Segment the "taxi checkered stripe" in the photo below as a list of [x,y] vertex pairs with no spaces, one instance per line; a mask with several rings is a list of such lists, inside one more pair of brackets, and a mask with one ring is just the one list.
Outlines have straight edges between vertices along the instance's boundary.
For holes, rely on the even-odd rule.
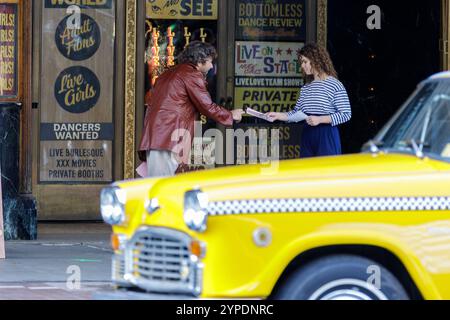
[[215,202],[211,202],[208,207],[208,214],[211,216],[272,213],[305,213],[328,212],[366,212],[389,211],[439,211],[450,210],[450,197],[376,197],[371,198],[309,198],[287,199],[243,200],[239,200]]

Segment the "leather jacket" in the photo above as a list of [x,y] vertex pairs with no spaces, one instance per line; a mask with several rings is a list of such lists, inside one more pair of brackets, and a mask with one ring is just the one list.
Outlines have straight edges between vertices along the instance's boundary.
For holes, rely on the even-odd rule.
[[194,121],[198,120],[200,113],[226,126],[231,126],[233,123],[233,117],[231,112],[213,102],[207,88],[207,83],[203,74],[197,70],[195,65],[191,64],[180,64],[164,72],[157,80],[152,92],[147,111],[145,116],[143,134],[139,150],[167,150],[175,152],[181,159],[183,163],[187,163],[189,154],[194,136]]

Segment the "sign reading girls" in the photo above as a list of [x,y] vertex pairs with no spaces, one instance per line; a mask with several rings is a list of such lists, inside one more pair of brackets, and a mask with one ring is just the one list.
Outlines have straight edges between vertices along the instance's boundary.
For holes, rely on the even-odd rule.
[[17,31],[17,24],[16,22],[18,17],[17,4],[10,3],[6,4],[0,4],[0,97],[5,98],[13,98],[18,95],[17,88]]

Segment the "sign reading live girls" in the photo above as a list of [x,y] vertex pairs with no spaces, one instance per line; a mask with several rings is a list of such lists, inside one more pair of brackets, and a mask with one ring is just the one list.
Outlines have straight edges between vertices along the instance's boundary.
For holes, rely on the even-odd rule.
[[245,108],[249,107],[260,112],[289,112],[295,105],[298,98],[299,91],[303,83],[300,64],[298,60],[298,54],[304,43],[268,42],[242,41],[236,41],[235,66],[235,107],[240,108]]
[[0,98],[12,98],[18,96],[17,79],[17,53],[18,41],[17,37],[18,5],[13,3],[0,4]]
[[279,0],[275,1],[259,0],[236,0],[236,40],[243,40],[298,41],[305,41],[306,37],[305,0]]
[[157,19],[193,20],[218,20],[218,0],[146,0],[147,4],[146,8],[147,12],[146,13],[148,18]]
[[[71,0],[46,0],[43,10],[43,45],[41,82],[48,85],[41,86],[40,135],[40,183],[108,183],[112,181],[113,145],[114,136],[113,111],[115,24],[115,9],[113,0]],[[75,28],[68,22],[73,17],[67,11],[68,5],[79,5],[81,9],[79,23]]]

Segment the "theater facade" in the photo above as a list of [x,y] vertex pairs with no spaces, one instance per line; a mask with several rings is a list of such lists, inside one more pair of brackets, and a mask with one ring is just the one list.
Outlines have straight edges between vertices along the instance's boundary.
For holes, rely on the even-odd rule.
[[[297,53],[307,41],[327,44],[328,0],[33,0],[0,0],[0,121],[1,157],[5,223],[5,235],[10,239],[33,239],[36,235],[36,221],[83,220],[99,220],[99,191],[113,181],[137,177],[136,169],[141,162],[137,155],[148,94],[159,74],[177,62],[176,57],[190,41],[199,40],[214,44],[219,54],[214,70],[208,76],[209,90],[214,100],[230,109],[249,107],[262,112],[292,110],[303,82]],[[257,131],[279,129],[280,159],[298,158],[300,152],[298,127],[291,125],[273,125],[251,118],[247,118],[233,130],[253,128]],[[225,147],[226,143],[215,144],[217,137],[207,136],[198,145],[201,149],[215,145],[216,154],[232,152],[234,163],[242,163],[239,153],[247,160],[252,148],[239,146],[230,151]],[[200,136],[210,128],[225,129],[202,117]],[[231,163],[196,163],[199,169]],[[448,10],[447,0],[442,2],[442,14]]]

